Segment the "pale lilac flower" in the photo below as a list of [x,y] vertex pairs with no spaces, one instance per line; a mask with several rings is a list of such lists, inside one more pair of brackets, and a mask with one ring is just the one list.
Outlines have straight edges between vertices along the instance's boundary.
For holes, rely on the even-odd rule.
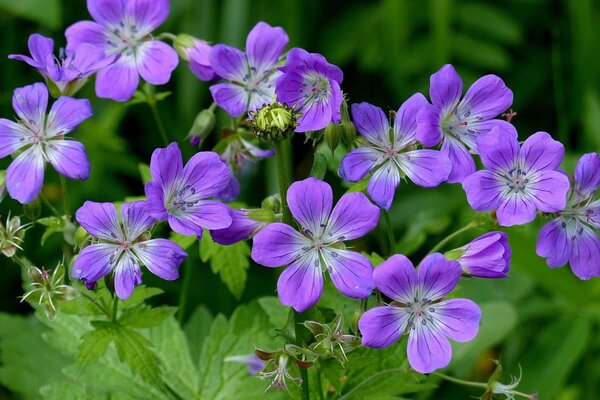
[[600,239],[597,234],[600,227],[600,200],[593,200],[600,183],[600,157],[595,153],[590,153],[582,156],[577,164],[573,180],[573,185],[569,193],[566,207],[558,213],[558,217],[546,224],[539,233],[537,244],[537,254],[545,258],[549,267],[553,268],[562,267],[568,262],[574,274],[581,279],[589,279],[595,276],[600,276]]
[[461,254],[456,260],[461,266],[464,274],[468,276],[487,278],[502,278],[506,277],[510,267],[511,249],[508,244],[508,235],[503,232],[493,231],[495,232],[489,232],[475,239],[468,244],[457,249],[448,252]]
[[237,362],[246,365],[249,375],[255,375],[265,368],[265,362],[255,354],[253,353],[248,355],[241,355],[229,356],[224,359],[224,361],[229,362]]
[[75,49],[65,52],[61,47],[58,59],[54,55],[54,41],[39,34],[34,34],[29,37],[28,45],[31,57],[23,55],[9,54],[9,58],[25,62],[36,69],[43,76],[53,96],[55,92],[51,89],[56,89],[56,95],[74,95],[87,81],[92,74],[114,62],[115,58],[106,57],[103,51],[90,44],[85,43]]
[[0,119],[0,158],[20,152],[7,168],[6,187],[11,197],[22,203],[28,203],[37,197],[43,185],[45,163],[49,162],[60,174],[72,179],[88,179],[90,172],[90,166],[84,146],[79,142],[66,139],[65,135],[72,131],[75,127],[92,115],[92,110],[88,99],[77,99],[62,96],[55,101],[48,113],[46,113],[48,104],[48,90],[44,84],[37,83],[14,90],[12,105],[19,119],[17,123],[6,119]]
[[322,55],[315,53],[309,53],[299,48],[293,48],[288,52],[285,66],[279,69],[284,73],[277,80],[276,88],[277,100],[295,108],[300,114],[295,132],[313,131],[325,128],[330,122],[339,123],[341,119],[341,107],[343,96],[340,88],[343,78],[343,74],[340,68],[329,63]]
[[323,287],[323,272],[327,271],[337,289],[343,294],[352,298],[367,298],[373,289],[372,272],[372,265],[366,257],[359,253],[347,250],[343,241],[356,239],[365,235],[376,227],[379,216],[379,208],[370,203],[363,193],[350,193],[343,195],[333,209],[333,191],[327,183],[314,178],[309,178],[292,184],[287,193],[287,201],[292,214],[300,226],[299,231],[286,224],[280,223],[269,224],[256,234],[253,241],[252,258],[256,263],[269,267],[288,266],[279,277],[277,291],[282,304],[293,307],[297,312],[303,312],[312,306],[319,300]]
[[254,220],[248,217],[249,210],[239,209],[241,210],[230,210],[230,213],[232,221],[231,225],[223,229],[211,230],[210,234],[214,241],[222,245],[230,245],[247,239],[253,236],[264,227],[267,223]]
[[216,84],[210,87],[214,101],[229,114],[234,117],[238,117],[249,111],[254,111],[264,104],[272,103],[275,96],[275,80],[280,74],[276,66],[289,40],[287,35],[281,27],[272,27],[264,22],[259,22],[248,34],[245,53],[233,47],[221,44],[215,45],[210,53],[210,65],[215,73],[229,82]]
[[96,79],[96,93],[98,97],[112,99],[118,101],[127,101],[132,97],[139,84],[139,76],[152,85],[166,84],[170,79],[172,71],[176,68],[179,59],[175,50],[168,45],[152,38],[151,32],[162,24],[168,16],[170,7],[168,0],[87,0],[88,10],[94,21],[80,21],[70,26],[65,32],[67,39],[67,51],[75,51],[82,43],[88,43],[101,50],[109,57],[120,56],[116,62],[100,70]]
[[453,166],[447,181],[451,183],[461,182],[468,176],[476,171],[475,163],[470,152],[477,153],[476,138],[481,134],[489,131],[494,127],[500,125],[510,125],[505,120],[493,119],[508,109],[512,103],[513,95],[500,78],[494,75],[486,75],[477,80],[467,91],[462,100],[463,82],[452,65],[445,65],[430,77],[430,96],[432,104],[422,108],[417,118],[417,138],[427,147],[434,146],[441,142],[441,151],[448,155]]
[[520,148],[517,138],[516,130],[510,125],[496,127],[491,131],[478,137],[477,144],[482,163],[489,169],[479,171],[466,178],[462,185],[467,195],[468,202],[475,210],[482,211],[497,210],[498,223],[503,226],[510,226],[528,223],[534,220],[537,210],[548,213],[562,210],[565,206],[569,183],[568,177],[557,169],[564,158],[564,146],[559,142],[552,139],[550,135],[544,132],[538,132],[528,138]]
[[121,206],[121,221],[118,217],[116,207],[111,203],[101,203],[86,201],[82,207],[76,212],[76,219],[88,233],[100,241],[84,248],[77,257],[72,268],[72,278],[81,279],[90,290],[98,280],[110,273],[114,272],[114,280],[115,292],[120,299],[125,299],[130,296],[136,286],[142,282],[140,265],[144,265],[154,274],[166,280],[174,280],[178,278],[180,264],[187,255],[179,245],[166,239],[148,239],[146,232],[151,228],[155,221],[147,212],[144,202],[140,201],[125,203]]
[[213,152],[200,152],[195,154],[184,167],[181,152],[177,143],[171,143],[168,147],[156,149],[152,154],[150,169],[153,181],[146,183],[145,190],[148,199],[146,203],[150,214],[158,220],[167,220],[173,230],[184,235],[197,235],[200,239],[203,229],[219,229],[228,227],[232,221],[228,207],[224,204],[207,198],[215,196],[228,185],[231,173],[226,164]]
[[195,39],[193,42],[194,46],[184,49],[189,60],[189,66],[191,71],[200,79],[204,81],[210,81],[220,78],[214,71],[210,63],[210,54],[213,47],[204,41]]
[[352,104],[352,116],[358,131],[366,140],[364,146],[350,151],[341,161],[338,173],[346,181],[355,182],[359,181],[372,171],[367,190],[369,195],[377,205],[387,210],[391,207],[396,189],[401,179],[406,176],[418,185],[426,187],[435,187],[446,180],[451,168],[450,161],[446,155],[437,150],[417,149],[418,144],[415,134],[417,112],[428,103],[421,94],[415,94],[401,105],[396,115],[393,131],[382,109],[367,103]]
[[369,347],[380,348],[388,347],[398,340],[404,333],[408,333],[408,360],[412,368],[421,373],[428,373],[447,366],[451,360],[452,350],[448,338],[460,342],[470,341],[477,335],[481,314],[480,308],[471,300],[461,299],[440,300],[454,289],[461,276],[461,266],[455,261],[448,261],[438,252],[425,257],[416,271],[409,259],[399,254],[393,256],[375,269],[373,278],[376,286],[381,292],[393,300],[389,306],[376,307],[365,312],[360,319],[358,324],[362,337],[362,344]]

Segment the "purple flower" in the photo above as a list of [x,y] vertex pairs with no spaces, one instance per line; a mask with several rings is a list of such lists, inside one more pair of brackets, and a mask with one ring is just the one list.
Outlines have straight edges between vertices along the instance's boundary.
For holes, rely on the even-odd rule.
[[416,271],[409,258],[399,254],[393,256],[375,269],[373,279],[380,291],[393,300],[389,306],[377,307],[369,310],[363,314],[358,323],[362,336],[362,344],[369,347],[380,348],[388,347],[398,340],[404,332],[408,333],[408,359],[412,368],[421,373],[428,373],[447,366],[451,359],[452,351],[448,338],[460,342],[470,341],[477,335],[481,314],[480,308],[469,299],[455,299],[438,301],[455,289],[461,275],[461,267],[457,262],[446,260],[440,253],[434,253],[424,259]]
[[58,95],[74,95],[87,81],[90,76],[100,69],[105,67],[114,62],[114,58],[106,57],[104,51],[100,50],[89,44],[85,43],[73,50],[65,52],[61,49],[59,58],[54,57],[54,41],[39,34],[34,34],[29,37],[28,45],[31,57],[23,55],[9,55],[9,58],[25,62],[38,70],[45,79],[51,90],[55,88]]
[[152,155],[150,166],[151,174],[153,181],[147,183],[145,188],[148,210],[151,215],[158,220],[167,220],[173,230],[184,235],[197,235],[200,239],[203,228],[210,229],[219,229],[228,227],[232,221],[228,207],[224,204],[207,198],[215,196],[228,185],[231,173],[226,164],[213,152],[198,152],[183,166],[182,155],[177,143],[171,143],[168,147],[156,149]]
[[276,66],[289,40],[287,35],[281,27],[272,27],[264,22],[259,22],[249,33],[246,43],[246,53],[229,46],[220,44],[213,47],[209,57],[211,67],[216,74],[230,82],[217,84],[210,87],[213,98],[216,103],[233,117],[238,117],[249,111],[254,111],[266,103],[270,103],[274,100],[275,94],[274,88],[275,80],[280,74]]
[[470,276],[486,278],[504,278],[506,277],[510,267],[511,249],[508,244],[508,234],[496,231],[487,233],[475,239],[468,244],[459,248],[449,252],[451,254],[456,252],[461,255],[456,260],[461,266],[464,274]]
[[79,142],[66,139],[65,135],[86,119],[93,115],[89,100],[60,97],[54,102],[48,114],[46,114],[48,103],[48,90],[44,84],[37,83],[26,87],[15,89],[13,96],[13,107],[20,121],[16,122],[0,118],[0,158],[20,152],[7,169],[6,186],[11,197],[22,203],[28,203],[37,197],[43,185],[45,163],[49,162],[60,174],[72,179],[88,179],[90,172],[90,166],[84,146]]
[[169,0],[87,0],[88,10],[94,21],[80,21],[69,27],[65,32],[68,42],[67,51],[75,51],[82,43],[88,43],[104,52],[106,56],[120,56],[116,62],[99,71],[96,80],[96,93],[98,97],[112,99],[118,101],[130,100],[138,86],[140,76],[147,82],[153,85],[160,85],[168,82],[172,72],[178,64],[178,56],[174,49],[160,41],[152,39],[151,32],[163,23],[169,14]]
[[445,65],[430,77],[430,97],[433,104],[422,108],[417,118],[417,138],[426,146],[430,147],[442,142],[441,151],[448,155],[452,163],[452,169],[447,181],[451,183],[461,182],[476,170],[475,163],[469,151],[477,153],[476,138],[481,134],[489,131],[494,127],[500,125],[510,125],[508,122],[494,118],[505,111],[512,103],[513,95],[500,78],[494,75],[486,75],[477,80],[468,90],[462,99],[463,82],[452,65]]
[[252,252],[252,259],[259,264],[269,267],[288,266],[279,277],[277,290],[282,304],[293,307],[297,312],[302,312],[314,305],[319,300],[323,286],[323,272],[327,271],[337,289],[346,296],[353,298],[367,298],[373,289],[372,266],[368,259],[359,253],[347,250],[343,242],[361,237],[376,227],[379,216],[379,209],[370,202],[363,193],[350,193],[343,195],[332,211],[333,196],[331,187],[327,183],[314,178],[309,178],[292,184],[287,193],[287,201],[292,214],[300,226],[300,231],[282,223],[272,223],[263,228],[254,238]]
[[339,123],[341,119],[341,107],[343,96],[340,87],[343,77],[341,69],[329,63],[322,55],[315,53],[309,53],[299,48],[293,48],[288,52],[286,65],[280,69],[283,73],[277,80],[276,88],[277,100],[295,108],[301,113],[295,131],[300,132],[313,131],[325,128],[331,122]]
[[231,210],[230,213],[232,221],[231,225],[229,227],[210,231],[210,234],[214,241],[222,245],[230,245],[250,238],[266,225],[266,223],[254,220],[248,217],[249,210]]
[[114,272],[115,292],[120,299],[127,299],[131,294],[135,286],[142,283],[140,265],[144,265],[154,274],[166,280],[174,280],[178,278],[180,264],[187,256],[184,250],[178,245],[166,239],[147,239],[145,232],[156,222],[147,212],[143,201],[124,203],[121,207],[122,218],[120,222],[114,204],[86,201],[82,207],[76,212],[76,219],[87,232],[100,241],[84,248],[75,260],[72,270],[72,277],[84,281],[89,289],[93,288],[95,282],[109,273]]
[[265,368],[265,362],[261,359],[254,353],[247,355],[241,355],[229,356],[224,359],[224,361],[229,362],[237,362],[246,365],[249,375],[255,375]]
[[538,209],[548,213],[562,210],[566,203],[566,195],[569,188],[568,177],[557,169],[564,158],[564,148],[561,143],[552,139],[550,135],[544,132],[538,132],[530,136],[519,149],[516,130],[511,125],[497,126],[491,131],[478,137],[477,143],[482,163],[489,169],[479,171],[466,178],[462,185],[467,195],[468,202],[475,210],[482,211],[497,210],[498,223],[503,226],[510,226],[528,223],[534,220]]
[[189,60],[189,66],[192,72],[200,79],[204,81],[209,81],[217,79],[219,77],[214,71],[210,63],[210,54],[213,47],[206,42],[201,40],[194,40],[193,43],[194,43],[193,47],[187,48],[184,50]]
[[428,103],[421,94],[415,94],[404,103],[397,112],[393,130],[391,130],[387,118],[381,109],[367,103],[352,104],[352,115],[358,131],[366,140],[365,146],[350,151],[341,161],[338,173],[344,180],[352,182],[360,181],[370,172],[374,171],[369,180],[367,190],[370,196],[377,205],[388,210],[391,206],[395,192],[401,178],[407,176],[418,185],[426,187],[434,187],[446,180],[450,171],[451,165],[447,156],[439,151],[422,149],[415,149],[418,143],[415,136],[416,115],[419,109]]
[[558,213],[558,217],[546,224],[539,233],[536,251],[538,255],[545,257],[549,268],[563,267],[568,261],[573,272],[578,278],[587,280],[595,276],[600,276],[600,240],[597,234],[597,229],[600,229],[600,200],[594,200],[593,198],[600,184],[600,157],[595,153],[590,153],[582,156],[577,164],[574,176],[572,189],[570,190],[566,207]]

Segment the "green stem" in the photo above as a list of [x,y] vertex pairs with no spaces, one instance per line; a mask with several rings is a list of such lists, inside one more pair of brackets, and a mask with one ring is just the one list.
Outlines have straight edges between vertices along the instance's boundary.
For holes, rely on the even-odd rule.
[[193,271],[190,269],[191,263],[184,263],[185,271],[182,271],[183,275],[183,279],[182,288],[179,299],[178,320],[181,326],[183,326],[183,322],[185,317],[185,313],[187,304],[188,294],[192,285],[192,281],[191,276]]
[[279,187],[283,216],[283,222],[289,225],[293,223],[291,213],[288,207],[286,197],[288,188],[291,184],[291,164],[286,156],[288,152],[285,146],[289,147],[289,141],[287,140],[275,142],[273,144],[275,150],[275,154],[277,173],[279,183]]
[[169,32],[161,32],[157,37],[157,39],[168,39],[174,42],[177,40],[177,35],[174,34]]
[[118,305],[119,299],[117,295],[115,294],[113,299],[112,318],[112,322],[115,323],[116,323],[117,319],[118,309]]
[[59,175],[62,194],[63,204],[63,210],[68,219],[70,216],[70,211],[68,195],[67,184],[66,179],[63,175]]
[[80,290],[79,293],[80,295],[88,300],[93,304],[99,308],[107,317],[111,317],[111,314],[104,305],[98,303],[96,300],[86,293]]
[[[302,386],[301,395],[303,400],[310,400],[310,394],[309,390],[310,388],[309,383],[309,379],[308,370],[305,368],[299,367],[300,375],[302,382]],[[294,323],[295,329],[294,329],[296,341],[295,339],[296,345],[303,348],[305,344],[300,341],[302,327],[304,326],[300,313],[294,310]]]
[[44,203],[58,218],[62,218],[62,214],[55,208],[47,198],[45,195],[41,194],[40,193],[40,197]]
[[443,239],[435,246],[430,250],[429,254],[433,253],[441,249],[448,243],[455,238],[461,234],[471,229],[476,228],[477,224],[473,222],[472,222],[447,236]]
[[168,146],[170,142],[168,136],[161,118],[155,103],[153,102],[148,102],[160,134],[164,145]]
[[388,251],[389,255],[392,255],[396,253],[396,241],[394,235],[393,229],[389,212],[383,210],[383,222],[387,235],[389,243],[389,247]]
[[21,257],[15,254],[11,257],[14,263],[18,265],[22,268],[26,270],[30,267],[34,265],[33,264],[30,260],[25,257]]
[[460,379],[449,376],[441,373],[435,372],[432,373],[432,374],[450,382],[466,386],[482,388],[487,389],[488,385],[485,383],[473,382]]
[[214,102],[209,106],[208,110],[211,112],[214,112],[216,110],[217,106],[218,106],[216,102]]

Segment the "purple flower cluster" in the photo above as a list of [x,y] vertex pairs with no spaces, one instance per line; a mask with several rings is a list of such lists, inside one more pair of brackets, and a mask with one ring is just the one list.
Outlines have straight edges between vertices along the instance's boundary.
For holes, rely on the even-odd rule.
[[573,184],[569,191],[567,203],[557,213],[557,217],[545,225],[540,232],[537,244],[537,254],[546,258],[548,266],[552,268],[563,267],[568,261],[574,274],[581,279],[589,279],[596,276],[600,276],[600,239],[597,232],[600,227],[600,200],[594,198],[600,184],[600,157],[595,153],[590,153],[582,156],[577,164],[573,178]]

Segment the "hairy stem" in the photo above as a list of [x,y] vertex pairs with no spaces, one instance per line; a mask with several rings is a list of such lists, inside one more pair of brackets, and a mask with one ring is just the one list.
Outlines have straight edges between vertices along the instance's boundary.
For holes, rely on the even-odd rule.
[[61,218],[62,218],[62,214],[57,210],[47,198],[45,195],[41,194],[40,193],[40,197],[45,205],[49,208],[56,217]]
[[388,255],[392,255],[396,253],[396,242],[390,216],[388,211],[382,210],[383,216],[383,222],[387,235],[389,244]]
[[464,380],[456,378],[440,373],[436,372],[434,372],[431,374],[439,377],[447,381],[465,386],[475,387],[487,389],[488,385],[486,383],[474,382]]
[[155,102],[148,102],[148,103],[150,107],[157,126],[163,142],[164,146],[168,146],[170,142],[168,136],[161,118],[157,108]]
[[447,236],[443,239],[435,246],[430,250],[429,254],[433,253],[441,249],[448,243],[455,238],[463,233],[476,227],[477,225],[476,223],[472,222]]
[[118,309],[118,305],[119,299],[117,295],[115,294],[113,299],[112,318],[112,322],[115,323],[116,323],[117,319]]
[[70,209],[69,204],[68,191],[66,179],[64,176],[59,174],[61,188],[63,203],[63,208],[64,214],[68,217],[66,218],[70,218]]
[[288,156],[291,152],[289,151],[290,145],[288,138],[287,140],[275,142],[273,144],[275,151],[277,173],[279,184],[279,190],[281,201],[283,216],[283,222],[289,225],[292,225],[292,217],[288,207],[286,198],[287,192],[292,180],[292,171],[291,161]]

